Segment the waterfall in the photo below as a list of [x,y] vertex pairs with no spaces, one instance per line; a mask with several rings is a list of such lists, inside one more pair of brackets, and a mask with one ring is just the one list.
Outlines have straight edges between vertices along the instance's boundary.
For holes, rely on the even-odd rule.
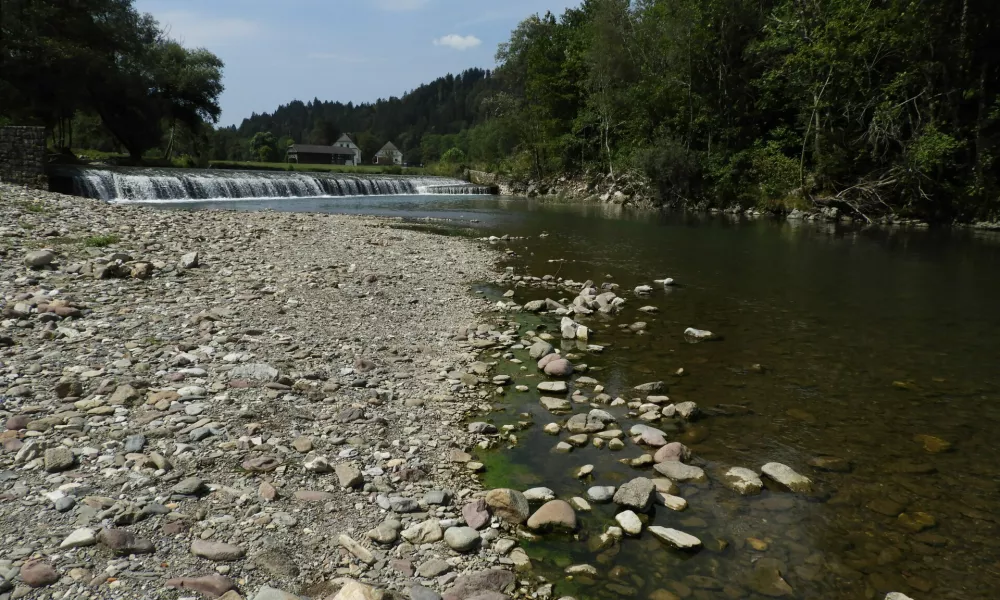
[[489,188],[453,178],[424,176],[416,177],[402,176],[328,173],[132,168],[62,168],[53,176],[69,180],[68,188],[76,195],[113,202],[137,202],[246,199],[300,198],[390,195],[422,195],[490,194]]

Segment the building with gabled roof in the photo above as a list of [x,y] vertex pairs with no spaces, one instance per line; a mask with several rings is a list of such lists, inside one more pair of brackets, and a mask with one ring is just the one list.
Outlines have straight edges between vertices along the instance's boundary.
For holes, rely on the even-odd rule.
[[374,164],[403,165],[403,155],[401,151],[396,148],[392,142],[387,142],[375,155],[373,160]]

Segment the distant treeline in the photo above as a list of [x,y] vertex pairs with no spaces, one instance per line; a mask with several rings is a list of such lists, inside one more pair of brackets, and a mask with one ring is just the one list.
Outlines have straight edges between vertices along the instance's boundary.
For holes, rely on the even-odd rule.
[[393,140],[411,162],[460,161],[529,178],[560,174],[641,172],[648,176],[664,202],[773,207],[809,206],[815,200],[832,201],[868,214],[892,210],[940,219],[995,217],[1000,209],[997,153],[1000,140],[1000,3],[993,0],[587,0],[557,18],[550,14],[526,18],[498,50],[498,68],[492,73],[475,70],[435,81],[402,97],[369,105],[294,102],[269,115],[254,115],[237,129],[217,131],[214,151],[228,158],[245,158],[251,135],[269,131],[281,145],[289,140],[323,143],[346,131],[355,135],[367,157],[385,140]]

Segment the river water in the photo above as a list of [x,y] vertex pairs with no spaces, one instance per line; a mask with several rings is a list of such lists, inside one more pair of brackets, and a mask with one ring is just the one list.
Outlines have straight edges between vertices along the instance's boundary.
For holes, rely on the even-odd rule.
[[[613,523],[614,507],[606,504],[580,514],[581,530],[576,537],[552,535],[524,544],[537,573],[556,583],[556,597],[597,598],[703,599],[787,597],[811,599],[881,598],[890,590],[918,599],[1000,599],[1000,277],[1000,238],[967,232],[870,230],[805,223],[733,220],[703,216],[629,214],[609,207],[554,205],[507,197],[397,197],[189,203],[162,207],[296,210],[443,219],[478,236],[506,234],[523,238],[500,244],[517,254],[509,263],[516,273],[618,283],[628,302],[620,315],[586,320],[605,352],[581,357],[612,396],[636,397],[632,385],[664,379],[672,402],[696,401],[705,415],[691,424],[657,424],[690,448],[710,482],[679,487],[689,507],[681,513],[656,506],[648,522],[698,535],[705,547],[694,555],[671,550],[645,533],[609,549],[596,547],[597,536]],[[498,425],[530,421],[513,445],[482,453],[488,486],[549,487],[561,498],[583,496],[590,485],[618,485],[638,476],[658,476],[617,462],[645,452],[630,442],[619,452],[587,446],[562,455],[551,452],[558,439],[541,431],[546,423],[564,420],[542,408],[527,370],[501,360],[500,370],[531,386],[532,393],[509,392],[498,399],[491,419]],[[783,463],[814,480],[813,493],[795,494],[768,487],[760,496],[741,497],[719,484],[719,475],[733,465],[758,469],[771,460]],[[516,288],[516,300],[573,298],[560,290]],[[632,288],[668,276],[680,284],[669,290],[656,286],[648,298],[634,298]],[[691,344],[681,335],[686,327],[708,328],[723,340]],[[525,330],[543,325],[558,330],[557,317],[512,315]],[[850,470],[823,471],[808,465],[815,456],[843,458]],[[596,567],[598,576],[565,576],[564,567],[586,563]],[[639,421],[622,407],[610,409],[625,430]],[[583,464],[594,464],[594,476],[581,482],[573,474]],[[648,324],[641,335],[619,326],[637,321]],[[654,315],[637,311],[646,304],[658,308]],[[498,299],[505,288],[482,290]]]

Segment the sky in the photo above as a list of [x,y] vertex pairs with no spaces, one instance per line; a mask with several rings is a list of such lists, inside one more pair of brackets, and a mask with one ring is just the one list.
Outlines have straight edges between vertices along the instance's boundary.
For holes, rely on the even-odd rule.
[[237,124],[253,113],[269,112],[293,100],[351,101],[359,103],[402,94],[440,76],[473,67],[492,68],[497,45],[505,40],[520,21],[531,14],[551,11],[558,15],[580,0],[281,0],[136,0],[138,10],[153,14],[172,38],[189,47],[205,47],[225,62],[221,125]]

